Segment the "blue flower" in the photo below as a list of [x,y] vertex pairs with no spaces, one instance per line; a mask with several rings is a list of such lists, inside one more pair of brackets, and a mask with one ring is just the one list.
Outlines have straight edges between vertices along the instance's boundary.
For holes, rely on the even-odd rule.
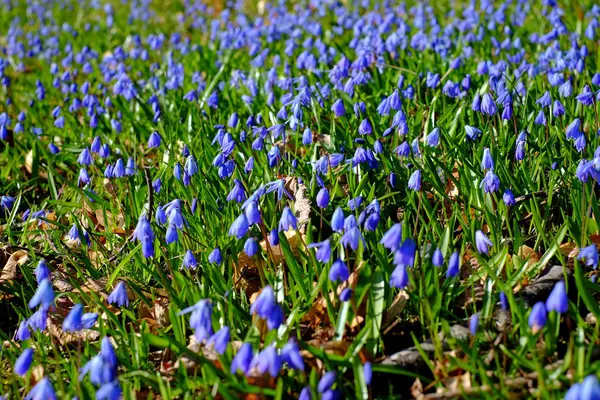
[[96,391],[96,400],[117,400],[121,399],[122,395],[122,391],[120,386],[118,380],[114,380],[104,384]]
[[152,132],[150,136],[147,144],[148,148],[156,148],[160,147],[162,139],[159,133],[155,131],[153,132]]
[[331,108],[332,111],[336,117],[340,117],[345,115],[346,113],[345,107],[342,99],[337,99],[333,104]]
[[56,396],[53,388],[48,378],[49,377],[44,377],[37,383],[25,397],[25,400],[56,400]]
[[440,81],[440,75],[429,72],[428,71],[426,78],[426,86],[429,88],[436,88]]
[[306,128],[303,133],[302,137],[302,141],[303,145],[307,146],[312,144],[313,142],[313,135],[310,129],[308,128]]
[[317,243],[312,243],[308,245],[308,248],[316,248],[316,259],[320,262],[326,263],[330,261],[331,257],[331,243],[329,239],[325,240],[325,241]]
[[330,200],[329,193],[328,189],[324,187],[320,189],[321,190],[317,193],[316,202],[318,207],[322,208],[326,208],[328,205]]
[[415,170],[411,176],[410,177],[408,183],[408,188],[415,191],[419,191],[421,187],[421,170]]
[[402,265],[408,267],[412,267],[414,263],[415,258],[415,254],[417,247],[416,242],[411,238],[407,238],[400,246],[395,252],[394,257],[394,265]]
[[391,287],[403,289],[408,285],[409,281],[408,273],[404,264],[398,264],[390,276],[390,281],[389,283]]
[[576,100],[580,103],[585,106],[589,106],[593,105],[594,101],[594,93],[592,93],[588,85],[585,85],[581,93],[576,96]]
[[331,226],[333,231],[336,232],[341,232],[343,229],[345,217],[343,211],[340,207],[337,207],[332,216],[331,221]]
[[439,248],[436,248],[433,254],[432,259],[432,264],[436,267],[441,267],[443,264],[444,260],[442,252]]
[[481,97],[478,92],[476,94],[473,99],[471,107],[472,110],[476,112],[480,112],[481,110]]
[[474,313],[469,320],[469,330],[472,336],[474,336],[476,335],[479,323],[479,315],[478,313]]
[[83,166],[87,166],[91,165],[93,161],[92,156],[88,148],[84,148],[80,154],[77,160],[78,163]]
[[251,369],[253,367],[262,375],[268,372],[270,376],[274,378],[278,376],[281,369],[282,360],[273,344],[266,347],[259,353],[255,356],[251,365]]
[[107,299],[108,304],[115,304],[120,307],[129,307],[129,302],[125,283],[121,280],[115,287]]
[[4,196],[0,197],[0,208],[7,210],[11,210],[15,201],[15,198],[10,196]]
[[111,365],[100,353],[90,359],[80,370],[79,380],[81,380],[88,374],[92,383],[96,385],[102,385],[113,381],[116,376],[116,366]]
[[545,304],[548,312],[555,311],[560,314],[566,313],[568,310],[569,303],[564,281],[558,281],[555,285],[548,297]]
[[466,134],[468,139],[473,140],[477,139],[481,134],[481,130],[478,129],[478,128],[467,125],[465,127]]
[[190,321],[190,326],[195,332],[195,338],[199,343],[210,338],[213,334],[211,318],[212,312],[212,306],[209,300],[205,299],[202,299],[192,306],[185,309],[179,312],[178,315],[183,315],[191,312]]
[[405,157],[405,158],[409,156],[411,151],[410,145],[405,141],[404,142],[395,148],[394,151],[397,155],[401,157]]
[[46,329],[48,312],[47,308],[42,307],[38,309],[35,313],[31,315],[27,322],[28,326],[35,331],[42,331]]
[[190,268],[195,269],[197,266],[197,261],[192,251],[191,250],[187,250],[184,256],[182,266],[185,268]]
[[259,250],[259,247],[257,242],[254,238],[250,237],[246,241],[244,245],[244,252],[250,257],[254,256]]
[[215,351],[219,354],[224,354],[226,350],[228,343],[230,339],[230,330],[228,326],[225,326],[211,336],[207,341],[206,346],[213,346]]
[[341,245],[350,247],[355,252],[358,248],[359,241],[364,241],[359,229],[357,226],[353,226],[348,229],[346,229],[343,235],[340,240]]
[[98,314],[96,313],[84,313],[82,316],[81,321],[81,325],[83,329],[91,329],[95,324],[98,318]]
[[54,292],[52,288],[52,284],[49,279],[44,279],[39,285],[34,295],[29,302],[29,308],[33,309],[39,305],[41,305],[43,309],[47,309],[54,301]]
[[480,186],[482,186],[484,190],[484,193],[492,193],[498,191],[500,186],[500,181],[498,177],[492,170],[488,170],[483,180],[482,181]]
[[250,313],[258,316],[264,319],[268,318],[277,304],[275,298],[273,290],[269,284],[263,288],[250,308]]
[[547,123],[544,111],[542,110],[541,110],[536,117],[534,121],[535,124],[540,125],[546,126]]
[[246,216],[242,213],[231,225],[228,232],[229,236],[234,236],[238,240],[242,238],[247,232],[249,228],[249,225]]
[[479,253],[485,254],[489,254],[489,248],[493,246],[493,244],[490,240],[481,230],[477,230],[475,234],[475,241],[476,247]]
[[367,119],[363,119],[358,129],[358,133],[361,135],[370,135],[373,131],[370,121]]
[[436,147],[439,145],[440,141],[440,131],[438,127],[436,127],[427,135],[426,140],[427,145],[431,147]]
[[546,325],[547,319],[547,314],[545,306],[543,302],[537,302],[533,307],[529,316],[528,320],[528,324],[534,333],[536,333],[540,330]]
[[579,118],[576,118],[567,126],[566,131],[566,137],[569,139],[575,139],[581,136],[580,125],[581,127],[581,122]]
[[402,223],[396,223],[384,234],[380,241],[383,246],[393,252],[398,249],[402,242]]
[[302,356],[300,353],[298,346],[295,342],[290,341],[286,344],[285,344],[281,351],[281,357],[282,361],[288,364],[292,368],[299,371],[303,371],[305,367],[304,361]]
[[523,141],[518,141],[517,144],[515,152],[515,160],[517,161],[521,161],[524,159],[525,155],[525,142]]
[[237,353],[234,357],[232,361],[230,370],[233,375],[239,371],[240,371],[246,375],[249,373],[251,364],[253,359],[253,351],[252,346],[248,343],[243,343]]
[[44,259],[40,259],[37,266],[34,271],[34,274],[36,278],[37,283],[39,284],[45,279],[49,279],[51,278],[51,274],[47,264],[45,260]]
[[553,104],[553,108],[552,112],[554,117],[559,117],[564,115],[565,114],[565,110],[562,104],[559,100],[555,100]]
[[363,373],[365,381],[366,384],[369,385],[371,384],[372,378],[372,367],[371,363],[367,361],[367,362],[364,363],[363,368]]
[[222,261],[222,257],[220,249],[218,247],[214,249],[211,252],[208,257],[208,261],[215,264],[220,265]]
[[142,253],[145,258],[153,257],[154,253],[154,235],[150,223],[147,218],[145,214],[141,214],[139,218],[135,229],[133,233],[133,239],[134,239],[142,243]]
[[336,378],[336,372],[334,371],[329,371],[324,374],[321,378],[318,384],[317,391],[322,394],[327,391],[332,387],[335,382]]
[[284,317],[283,308],[279,305],[275,305],[271,312],[266,319],[267,325],[268,330],[271,330],[279,328],[279,326],[283,323]]
[[75,304],[72,308],[69,313],[63,321],[62,328],[64,332],[77,332],[83,328],[82,322],[83,312],[83,306],[80,304]]
[[580,395],[579,399],[584,400],[582,399],[589,400],[596,399],[600,398],[600,385],[596,376],[594,375],[588,375],[581,384]]
[[547,90],[536,102],[536,104],[540,105],[543,108],[551,107],[550,106],[552,102],[552,99],[549,92]]
[[591,245],[580,249],[577,258],[579,260],[584,260],[585,266],[592,266],[595,270],[598,265],[598,253],[596,244],[591,244]]
[[346,281],[349,277],[349,270],[346,264],[340,259],[336,259],[332,265],[330,269],[328,277],[330,281],[334,282],[339,281]]
[[322,400],[340,400],[341,396],[341,391],[338,389],[334,389],[336,390],[329,390],[323,393],[321,399]]
[[482,159],[481,166],[482,170],[493,170],[494,168],[494,161],[491,155],[489,148],[484,148],[484,153]]
[[494,101],[492,96],[488,93],[487,93],[482,96],[481,107],[481,112],[484,114],[491,116],[495,115],[497,111],[497,107]]
[[291,228],[294,230],[298,229],[297,228],[297,221],[296,217],[290,209],[286,206],[283,211],[279,223],[279,232],[283,231],[284,232],[290,229]]
[[459,253],[455,251],[451,256],[449,260],[447,274],[446,272],[446,277],[449,278],[455,277],[459,275],[460,271],[460,258]]
[[346,287],[341,292],[339,296],[340,301],[345,302],[349,301],[352,296],[353,292],[352,288]]
[[500,297],[501,308],[506,311],[509,310],[509,304],[508,299],[505,293],[503,292],[501,292],[499,297]]
[[270,231],[268,239],[271,246],[275,246],[279,245],[279,237],[278,230],[276,229],[274,229]]
[[18,376],[24,377],[27,373],[31,365],[33,358],[34,350],[31,348],[26,348],[21,354],[16,361],[14,367],[14,371]]
[[504,192],[503,196],[503,200],[506,206],[514,206],[516,203],[515,197],[510,189],[506,189]]
[[24,321],[21,321],[17,330],[15,334],[15,340],[24,341],[24,340],[28,340],[31,336],[27,320],[22,320]]

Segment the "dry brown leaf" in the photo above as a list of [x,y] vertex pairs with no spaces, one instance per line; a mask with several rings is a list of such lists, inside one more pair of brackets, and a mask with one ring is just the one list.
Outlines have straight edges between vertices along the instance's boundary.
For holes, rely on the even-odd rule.
[[[449,198],[453,200],[457,198],[459,194],[459,191],[457,187],[452,179],[447,179],[446,186],[446,194],[447,194]],[[458,169],[455,165],[452,172],[452,176],[456,179],[457,182],[459,179],[459,174]]]
[[307,195],[308,189],[304,184],[300,184],[295,194],[296,201],[294,205],[295,213],[298,220],[298,229],[303,235],[305,232],[310,219],[311,206],[311,202]]
[[530,247],[526,245],[521,245],[523,246],[519,247],[517,255],[521,258],[527,261],[527,265],[532,265],[540,260],[541,257],[542,256]]
[[[559,250],[563,256],[566,256],[571,259],[576,257],[579,253],[579,249],[574,242],[569,242],[567,243],[563,243],[559,248]],[[590,241],[597,246],[600,246],[600,234],[594,234],[590,236]]]
[[438,393],[445,393],[448,391],[457,391],[461,389],[465,390],[469,390],[471,387],[471,376],[469,372],[464,373],[457,376],[451,376],[447,377],[444,381],[444,387],[438,387],[436,391]]
[[401,290],[396,296],[385,314],[382,326],[382,329],[384,329],[396,320],[399,315],[401,314],[409,300],[409,295],[405,290]]
[[416,378],[411,387],[411,392],[412,396],[416,399],[422,399],[423,397],[423,386],[419,378]]
[[[24,166],[27,172],[31,175],[33,171],[33,149],[32,149],[27,153],[25,161]],[[46,172],[42,170],[38,170],[38,175],[46,180],[48,176],[47,172]]]
[[[304,316],[302,320],[303,322],[308,324],[310,327],[315,328],[323,323],[326,323],[330,320],[327,312],[327,303],[325,298],[319,297],[313,304],[308,312]],[[357,283],[360,272],[365,263],[361,262],[357,268],[351,273],[347,281],[338,286],[337,293],[330,293],[330,301],[335,302],[343,290],[348,287],[355,287]],[[364,312],[364,307],[360,307],[358,311],[360,317]]]
[[567,243],[561,244],[559,248],[560,253],[564,256],[568,256],[570,259],[578,254],[578,250],[577,245],[573,242],[569,242]]
[[[234,280],[236,289],[243,289],[246,293],[248,299],[261,288],[260,279],[258,268],[264,268],[264,262],[262,258],[256,257],[250,257],[243,251],[238,254],[238,262],[234,270]],[[264,240],[259,243],[263,252],[267,254],[269,261],[276,265],[285,264],[285,258],[280,246],[274,246],[268,245],[267,241]],[[295,257],[299,256],[299,248],[303,246],[305,239],[304,235],[299,236],[296,231],[289,231],[284,233]]]
[[27,250],[18,250],[11,254],[3,268],[0,277],[0,283],[8,281],[13,280],[17,277],[18,273],[18,266],[23,266],[29,259]]
[[55,315],[54,317],[49,316],[47,320],[47,330],[60,344],[64,346],[68,344],[83,341],[94,341],[99,339],[100,334],[98,331],[89,329],[82,329],[76,332],[64,332],[61,325],[62,325],[60,321],[54,319]]

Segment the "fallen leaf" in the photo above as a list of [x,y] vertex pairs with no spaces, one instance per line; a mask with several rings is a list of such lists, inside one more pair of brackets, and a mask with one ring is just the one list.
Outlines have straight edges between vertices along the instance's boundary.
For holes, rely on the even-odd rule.
[[18,250],[11,254],[3,268],[0,277],[0,283],[8,281],[13,280],[17,277],[18,273],[18,266],[23,266],[29,259],[27,250]]
[[540,254],[530,247],[526,245],[521,245],[518,250],[517,255],[524,260],[527,261],[526,265],[530,266],[536,263],[540,260],[541,256]]
[[382,326],[383,329],[387,328],[391,324],[396,321],[399,315],[401,314],[409,300],[409,295],[405,290],[401,290],[395,297],[392,303],[385,314]]
[[82,329],[76,332],[64,332],[62,328],[62,320],[58,319],[58,313],[48,317],[47,322],[47,331],[63,346],[73,343],[81,342],[94,341],[99,339],[100,335],[98,331],[90,329]]

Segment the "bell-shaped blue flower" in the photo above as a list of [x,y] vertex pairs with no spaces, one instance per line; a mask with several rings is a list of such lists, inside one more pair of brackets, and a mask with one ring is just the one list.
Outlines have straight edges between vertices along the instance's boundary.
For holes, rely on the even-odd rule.
[[121,280],[115,287],[107,299],[107,303],[116,305],[119,307],[124,307],[122,306],[129,307],[129,301],[128,297],[125,283]]
[[53,388],[48,377],[44,377],[37,383],[25,397],[25,400],[56,400],[56,396]]
[[339,281],[346,281],[349,277],[349,270],[346,264],[340,259],[336,259],[332,265],[330,269],[328,277],[330,281],[334,282]]
[[568,311],[569,303],[564,281],[558,281],[555,285],[548,297],[545,304],[548,312],[555,311],[560,314],[564,314]]
[[253,351],[252,346],[248,343],[243,343],[231,362],[231,366],[230,370],[233,375],[239,371],[246,375],[249,373],[251,364],[253,359]]
[[31,365],[33,358],[34,350],[31,348],[26,348],[21,354],[16,361],[14,367],[14,372],[18,375],[22,377],[26,375]]
[[460,258],[459,253],[455,251],[451,256],[449,260],[447,274],[446,272],[446,277],[449,278],[455,277],[459,275],[460,271]]
[[320,262],[326,263],[330,261],[331,257],[331,243],[329,239],[325,240],[325,241],[317,243],[312,243],[308,245],[308,248],[316,248],[316,259]]
[[493,244],[489,238],[480,230],[477,230],[475,234],[475,241],[476,247],[479,253],[484,254],[489,254],[489,248],[493,246]]
[[529,326],[532,330],[535,333],[542,329],[546,325],[547,319],[547,313],[546,308],[543,302],[537,302],[533,307],[529,316],[528,321]]
[[44,279],[39,285],[34,295],[29,302],[29,308],[33,309],[39,305],[46,309],[53,304],[54,300],[54,292],[52,286],[52,284],[49,279]]

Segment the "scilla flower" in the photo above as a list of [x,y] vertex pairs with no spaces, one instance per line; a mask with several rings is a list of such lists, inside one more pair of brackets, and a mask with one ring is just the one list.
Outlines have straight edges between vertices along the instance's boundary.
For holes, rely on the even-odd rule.
[[489,254],[489,248],[493,246],[493,244],[487,236],[480,230],[478,230],[475,234],[475,241],[476,247],[479,253],[485,254]]
[[528,323],[533,332],[536,333],[540,330],[546,325],[547,319],[547,313],[546,308],[543,302],[537,302],[533,307],[530,314],[528,319]]

